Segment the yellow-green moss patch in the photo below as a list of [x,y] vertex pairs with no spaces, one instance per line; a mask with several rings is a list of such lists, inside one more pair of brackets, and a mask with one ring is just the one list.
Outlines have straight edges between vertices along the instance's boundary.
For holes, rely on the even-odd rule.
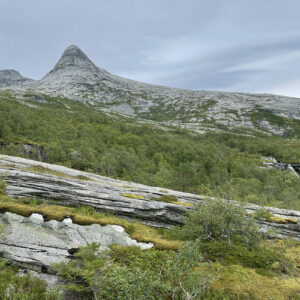
[[120,194],[120,196],[121,196],[134,199],[140,199],[142,200],[146,198],[142,195],[134,194],[129,194],[123,193],[125,194]]
[[65,178],[82,180],[89,181],[93,181],[93,180],[83,175],[71,176],[59,171],[49,169],[43,166],[39,165],[35,165],[25,168],[23,168],[23,170],[33,172],[45,174],[53,175]]
[[179,200],[176,196],[168,195],[164,195],[158,198],[152,198],[152,200],[162,202],[175,204],[183,206],[193,207],[194,205],[190,203],[184,202],[179,201]]
[[177,197],[176,196],[168,195],[164,195],[158,198],[153,198],[153,200],[162,202],[171,203],[176,203],[176,202],[178,203],[179,201]]
[[94,224],[107,225],[111,224],[123,226],[128,234],[134,239],[140,242],[152,242],[155,244],[155,248],[160,249],[169,249],[175,250],[180,248],[183,243],[182,241],[174,240],[170,240],[163,238],[159,232],[159,230],[142,224],[138,222],[134,222],[132,223],[128,221],[112,215],[97,212],[91,207],[72,208],[58,205],[48,205],[43,203],[36,205],[25,204],[24,202],[29,201],[29,199],[23,200],[11,199],[2,195],[0,198],[0,213],[9,212],[28,217],[33,213],[41,213],[46,221],[53,220],[61,221],[69,216],[72,219],[74,223],[82,225],[89,225]]
[[262,209],[254,213],[253,215],[255,218],[262,219],[268,222],[270,222],[282,224],[292,223],[293,224],[297,224],[297,220],[296,220],[292,218],[282,218],[274,215],[270,212]]
[[210,264],[204,264],[202,271],[211,275],[213,279],[211,283],[211,287],[216,290],[222,291],[235,299],[234,297],[239,296],[239,299],[274,299],[278,300],[293,299],[299,299],[296,298],[300,291],[300,278],[269,277],[258,274],[252,269],[243,267],[238,265],[224,266],[218,263],[212,263]]
[[278,252],[283,253],[284,253],[287,258],[291,261],[292,261],[295,269],[300,271],[300,242],[295,240],[289,239],[281,239],[283,240],[277,239],[271,239],[273,240],[268,240],[264,241],[264,245],[265,244],[273,249]]

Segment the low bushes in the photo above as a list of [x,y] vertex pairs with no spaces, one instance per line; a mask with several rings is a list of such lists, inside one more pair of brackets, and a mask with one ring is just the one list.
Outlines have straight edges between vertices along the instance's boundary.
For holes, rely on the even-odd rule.
[[185,240],[194,240],[199,239],[207,242],[222,240],[226,240],[229,246],[232,243],[237,242],[241,243],[248,247],[257,247],[261,241],[262,237],[257,226],[255,224],[254,219],[250,217],[246,217],[246,212],[240,205],[224,200],[211,199],[199,204],[196,209],[188,212],[186,217],[184,217],[185,225],[173,228],[173,235]]
[[7,266],[3,260],[0,260],[0,299],[28,300],[56,300],[63,299],[62,294],[57,290],[49,290],[45,282],[37,278],[31,277],[28,274],[23,276],[17,275],[17,269],[11,266]]
[[100,255],[97,251],[97,245],[93,244],[81,249],[75,254],[76,258],[66,264],[64,263],[54,265],[53,269],[61,275],[66,281],[68,288],[84,290],[94,296],[94,299],[118,300],[129,299],[147,299],[151,300],[172,299],[200,299],[207,291],[211,277],[199,271],[202,259],[198,243],[186,243],[178,252],[160,251],[153,249],[143,251],[136,247],[125,247],[113,246],[108,253],[102,252]]
[[276,273],[285,273],[285,274],[293,272],[293,266],[290,260],[283,255],[276,251],[268,247],[260,246],[261,247],[251,248],[245,247],[244,245],[237,243],[229,245],[224,241],[215,241],[211,242],[200,243],[200,251],[208,261],[212,261],[222,263],[220,264],[228,266],[231,265],[239,265],[250,268],[255,269],[258,273],[269,276],[273,275]]

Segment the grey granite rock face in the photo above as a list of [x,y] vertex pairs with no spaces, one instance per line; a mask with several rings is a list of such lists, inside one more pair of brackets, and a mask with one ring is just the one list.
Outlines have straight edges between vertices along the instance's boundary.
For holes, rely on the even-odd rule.
[[47,271],[52,263],[64,261],[70,256],[71,250],[76,249],[80,246],[85,246],[93,242],[100,243],[102,249],[106,249],[110,244],[117,244],[123,246],[137,246],[143,249],[154,247],[152,243],[140,243],[128,236],[123,227],[115,225],[100,226],[99,224],[95,224],[87,226],[82,226],[68,222],[60,222],[53,220],[45,222],[42,215],[32,213],[31,217],[25,217],[7,212],[0,215],[1,232],[0,247],[0,256],[18,266],[39,271]]
[[[78,206],[83,205],[91,206],[99,211],[109,211],[121,216],[138,219],[141,221],[154,226],[167,227],[171,225],[182,224],[182,217],[185,213],[187,209],[192,209],[192,207],[156,201],[154,200],[163,195],[169,195],[177,197],[179,202],[186,203],[196,204],[204,200],[207,197],[165,189],[112,179],[94,174],[83,172],[60,166],[43,163],[22,158],[0,155],[0,175],[5,176],[7,184],[7,194],[12,197],[31,197],[39,199],[51,199],[62,205]],[[263,207],[275,215],[284,219],[294,219],[297,223],[291,223],[282,224],[259,221],[258,222],[265,231],[267,229],[279,231],[281,237],[289,237],[300,240],[300,212],[296,211],[267,207]],[[62,173],[65,177],[44,174],[27,171],[26,168],[37,165],[42,166],[50,170]],[[248,204],[244,207],[251,213],[258,211],[262,207],[252,204]],[[80,180],[76,179],[79,175],[84,176],[93,181]],[[137,195],[140,199],[131,198],[131,194]]]
[[0,88],[11,87],[17,86],[28,87],[32,85],[35,81],[31,79],[23,77],[18,71],[14,70],[0,70]]
[[[4,177],[7,183],[7,192],[8,196],[19,198],[26,197],[36,198],[41,200],[52,199],[58,204],[76,206],[83,205],[90,206],[100,211],[110,211],[121,216],[133,218],[154,226],[167,227],[173,224],[182,224],[182,217],[190,207],[156,201],[154,199],[166,194],[176,196],[180,202],[196,204],[204,200],[204,196],[196,195],[107,178],[99,175],[83,172],[61,166],[48,164],[22,158],[0,155],[0,178]],[[74,224],[71,218],[67,217],[61,222],[53,220],[45,222],[42,215],[34,213],[29,217],[25,217],[11,213],[0,213],[0,256],[14,264],[23,268],[45,273],[49,272],[51,263],[65,261],[72,256],[79,246],[84,246],[94,242],[101,243],[102,250],[114,243],[124,246],[134,245],[144,249],[152,248],[154,243],[141,243],[129,237],[122,226],[115,225],[101,226],[97,224],[86,226]],[[278,238],[291,238],[300,241],[300,212],[269,207],[265,208],[273,214],[286,220],[294,219],[283,224],[261,220],[256,220],[262,231],[266,233],[271,230]],[[27,169],[34,166],[42,166],[50,171],[60,172],[61,176],[33,172]],[[262,209],[259,205],[248,204],[244,206],[250,214]],[[83,176],[90,180],[83,180],[75,179],[79,176]],[[142,199],[131,198],[131,194],[138,196]],[[56,282],[58,278],[54,276],[52,279]]]
[[97,68],[93,63],[79,48],[74,45],[72,45],[67,48],[66,49],[52,71],[53,72],[54,72],[60,69],[70,67],[75,67],[88,69],[93,70],[97,70]]
[[[232,128],[237,127],[256,128],[248,115],[258,109],[263,111],[267,110],[284,117],[300,119],[300,99],[279,96],[267,94],[251,94],[205,91],[194,91],[147,84],[127,79],[113,75],[102,69],[95,66],[77,46],[70,46],[65,51],[53,70],[35,85],[36,90],[55,95],[62,95],[68,98],[84,101],[92,101],[106,105],[114,111],[117,105],[127,105],[127,110],[121,110],[121,114],[136,115],[143,113],[150,113],[159,106],[161,115],[165,112],[179,113],[168,121],[173,121],[184,116],[185,120],[189,118],[189,123],[200,126],[202,119]],[[283,135],[288,128],[282,128],[271,124],[267,121],[262,121],[256,125],[268,133]],[[184,125],[189,129],[189,124]]]
[[[203,131],[218,130],[219,125],[229,129],[240,128],[259,131],[269,134],[286,135],[291,129],[289,125],[281,125],[270,123],[268,119],[264,119],[263,114],[270,112],[284,118],[300,120],[300,99],[268,94],[235,93],[214,91],[194,91],[143,83],[113,75],[105,70],[98,67],[76,46],[72,45],[66,49],[54,68],[40,80],[36,81],[25,80],[17,72],[5,75],[7,71],[0,71],[0,88],[13,88],[17,90],[21,98],[26,101],[22,94],[26,93],[27,88],[30,87],[29,92],[37,95],[46,94],[53,96],[62,96],[74,100],[92,104],[106,111],[117,112],[121,114],[149,119],[162,120],[170,125],[183,127],[189,130]],[[262,113],[260,120],[254,121],[251,117],[252,113]]]
[[[150,200],[154,194],[150,191],[135,189],[128,189],[117,186],[108,182],[91,182],[82,180],[70,179],[52,175],[42,174],[10,168],[0,169],[0,175],[4,176],[8,185],[6,189],[7,195],[14,198],[29,197],[36,198],[41,200],[50,199],[61,205],[70,205],[76,207],[84,205],[91,206],[99,211],[104,211],[113,212],[118,215],[131,217],[167,225],[180,223],[181,217],[185,210],[179,205],[160,202]],[[146,199],[134,199],[122,195],[130,193],[138,195]]]
[[276,168],[282,171],[288,170],[294,175],[299,178],[300,174],[300,164],[289,164],[281,162],[278,162],[275,158],[271,157],[261,157],[263,163],[266,167],[263,168]]

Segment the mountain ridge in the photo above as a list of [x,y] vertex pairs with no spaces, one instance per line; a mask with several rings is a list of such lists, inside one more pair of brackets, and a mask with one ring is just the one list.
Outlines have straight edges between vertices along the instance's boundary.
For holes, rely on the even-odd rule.
[[200,90],[198,91],[156,85],[140,82],[114,75],[103,69],[96,66],[79,47],[72,45],[67,47],[53,69],[40,80],[35,81],[23,77],[16,71],[19,75],[18,80],[11,76],[10,80],[6,80],[4,75],[0,75],[0,89],[7,89],[11,88],[22,94],[30,93],[51,95],[55,97],[59,96],[94,105],[105,111],[119,113],[130,116],[145,119],[164,122],[181,127],[198,131],[205,130],[209,128],[220,129],[225,128],[229,130],[242,129],[250,132],[254,130],[271,134],[285,135],[293,129],[286,120],[300,120],[300,99],[269,94],[256,94]]

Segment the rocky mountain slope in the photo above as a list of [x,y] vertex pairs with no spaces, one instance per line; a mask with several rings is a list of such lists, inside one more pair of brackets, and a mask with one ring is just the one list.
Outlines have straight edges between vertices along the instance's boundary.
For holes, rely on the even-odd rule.
[[31,79],[23,77],[20,73],[14,70],[0,70],[0,87],[3,88],[23,87],[29,87],[33,85],[35,81]]
[[163,121],[170,124],[199,131],[233,129],[239,128],[251,133],[252,130],[273,134],[286,135],[293,130],[292,125],[285,120],[300,120],[300,99],[266,94],[251,94],[205,91],[194,91],[147,84],[127,79],[111,74],[105,70],[98,67],[77,47],[72,45],[65,50],[61,58],[52,70],[40,80],[36,81],[23,78],[17,71],[0,71],[0,89],[13,89],[20,97],[32,95],[32,99],[44,94],[55,96],[61,96],[91,104],[107,111],[158,121]]

